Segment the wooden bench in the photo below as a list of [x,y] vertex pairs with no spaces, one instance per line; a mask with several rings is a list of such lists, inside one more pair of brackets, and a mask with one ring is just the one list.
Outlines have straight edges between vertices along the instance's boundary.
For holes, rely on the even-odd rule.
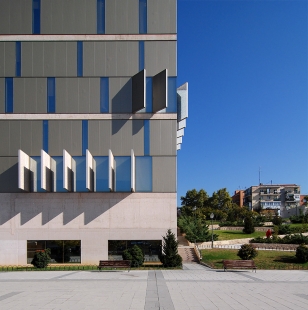
[[109,260],[103,261],[105,260],[100,260],[99,263],[100,264],[96,267],[101,270],[103,268],[109,267],[112,268],[128,268],[128,273],[130,270],[131,266],[131,262],[128,260]]
[[226,271],[226,269],[254,269],[256,273],[256,268],[255,264],[253,260],[223,260],[224,271]]

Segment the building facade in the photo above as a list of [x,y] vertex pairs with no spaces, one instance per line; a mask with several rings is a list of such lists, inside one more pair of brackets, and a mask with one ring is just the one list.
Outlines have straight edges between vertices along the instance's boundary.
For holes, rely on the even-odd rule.
[[295,184],[276,184],[266,185],[261,183],[259,186],[252,186],[245,190],[245,194],[244,203],[250,210],[260,211],[261,210],[275,210],[277,214],[283,217],[287,217],[295,214],[299,207],[300,203],[300,186]]
[[176,0],[12,0],[0,2],[0,228],[0,265],[11,264],[22,265],[30,262],[36,250],[51,248],[53,263],[73,262],[85,264],[96,264],[101,259],[118,259],[124,249],[134,244],[140,245],[149,259],[155,260],[160,249],[162,237],[170,227],[176,233],[176,190],[177,152],[180,148],[188,114],[188,87],[187,83],[177,89],[177,61]]

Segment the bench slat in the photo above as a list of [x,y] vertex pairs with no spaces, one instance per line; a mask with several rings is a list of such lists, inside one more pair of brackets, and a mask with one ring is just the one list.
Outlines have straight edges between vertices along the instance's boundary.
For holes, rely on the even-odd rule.
[[99,265],[96,267],[99,269],[106,267],[121,268],[128,268],[128,272],[129,271],[131,266],[131,262],[128,260],[116,260],[114,261],[99,261]]
[[254,269],[256,273],[256,268],[255,264],[253,260],[225,260],[223,261],[224,271],[227,269]]

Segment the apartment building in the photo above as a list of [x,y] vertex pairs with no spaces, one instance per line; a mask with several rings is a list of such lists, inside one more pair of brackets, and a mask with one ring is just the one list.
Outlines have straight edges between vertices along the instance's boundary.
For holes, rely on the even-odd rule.
[[0,2],[0,228],[0,265],[11,264],[21,265],[30,263],[35,251],[50,248],[53,263],[71,263],[96,264],[101,259],[118,259],[124,249],[137,243],[143,250],[147,259],[155,260],[161,248],[162,237],[170,227],[176,233],[177,222],[176,191],[177,152],[180,148],[188,114],[188,83],[177,88],[177,65],[176,0],[11,0]]

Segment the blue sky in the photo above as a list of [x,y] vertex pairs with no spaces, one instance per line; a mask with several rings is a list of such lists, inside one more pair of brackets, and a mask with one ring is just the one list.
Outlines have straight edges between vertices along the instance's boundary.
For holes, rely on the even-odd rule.
[[185,195],[187,190],[204,188],[210,196],[216,190],[226,187],[231,195],[238,189],[244,189],[259,183],[259,167],[261,167],[261,180],[263,184],[295,183],[301,186],[301,193],[308,194],[308,52],[307,44],[308,34],[308,0],[245,0],[239,1],[178,0],[178,85],[189,82],[189,116],[183,139],[182,149],[178,152],[178,205],[180,205],[180,197]]

